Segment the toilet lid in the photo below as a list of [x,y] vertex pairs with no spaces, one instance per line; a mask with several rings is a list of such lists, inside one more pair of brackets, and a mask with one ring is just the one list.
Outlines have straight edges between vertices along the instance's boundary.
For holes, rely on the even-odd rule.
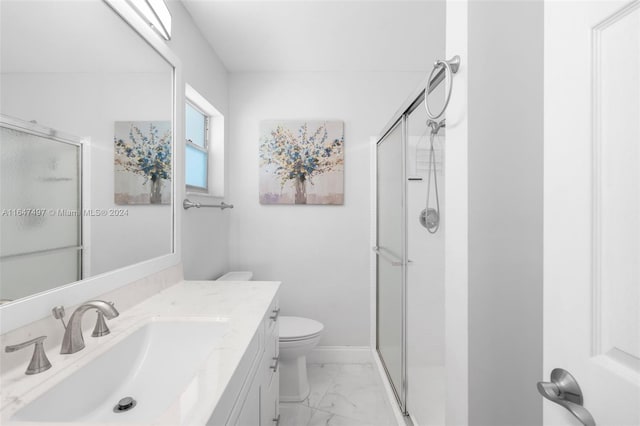
[[300,340],[307,338],[314,337],[321,333],[324,327],[322,323],[308,318],[297,317],[281,316],[280,318],[279,335],[279,340],[283,341]]

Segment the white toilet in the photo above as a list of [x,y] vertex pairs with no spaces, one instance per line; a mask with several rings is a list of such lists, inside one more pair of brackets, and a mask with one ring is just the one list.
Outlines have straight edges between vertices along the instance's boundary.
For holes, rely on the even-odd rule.
[[308,382],[306,360],[306,356],[319,342],[323,328],[323,324],[315,320],[299,317],[280,316],[280,335],[279,339],[280,355],[280,402],[297,402],[302,401],[308,397],[310,391]]
[[[324,327],[322,323],[311,319],[297,317],[279,316],[279,335],[280,397],[280,402],[297,402],[302,401],[308,397],[310,391],[308,382],[306,362],[306,355],[318,344]],[[217,279],[223,281],[248,281],[252,279],[253,273],[249,271],[232,271]]]

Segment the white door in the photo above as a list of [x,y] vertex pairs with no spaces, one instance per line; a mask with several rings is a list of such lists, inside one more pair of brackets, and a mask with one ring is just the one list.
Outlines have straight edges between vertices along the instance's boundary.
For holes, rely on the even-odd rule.
[[[552,368],[563,368],[573,375],[582,389],[585,407],[592,415],[598,426],[640,425],[640,1],[547,1],[545,5],[545,67],[544,309],[544,370],[542,380],[548,380]],[[544,425],[580,425],[580,421],[560,405],[544,400]]]

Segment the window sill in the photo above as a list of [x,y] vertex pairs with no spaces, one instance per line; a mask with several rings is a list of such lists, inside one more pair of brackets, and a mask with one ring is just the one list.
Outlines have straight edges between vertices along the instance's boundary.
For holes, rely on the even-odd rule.
[[201,192],[187,191],[185,193],[185,197],[196,197],[208,199],[222,199],[226,197],[223,195],[219,195]]

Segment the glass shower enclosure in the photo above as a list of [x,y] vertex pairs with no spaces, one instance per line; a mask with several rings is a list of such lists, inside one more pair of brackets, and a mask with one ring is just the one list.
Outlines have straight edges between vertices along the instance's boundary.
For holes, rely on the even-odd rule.
[[444,127],[439,127],[434,134],[423,105],[424,95],[423,91],[410,101],[378,141],[376,147],[376,283],[376,348],[402,413],[421,425],[444,424],[444,237],[445,233],[444,212]]

